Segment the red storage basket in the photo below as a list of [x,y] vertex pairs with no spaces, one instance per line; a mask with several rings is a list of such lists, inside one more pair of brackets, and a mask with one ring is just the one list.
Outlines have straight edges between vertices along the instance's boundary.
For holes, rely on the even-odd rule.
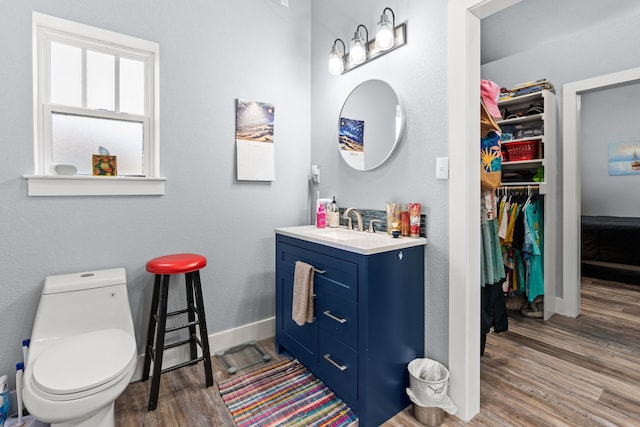
[[508,156],[508,161],[514,161],[531,160],[537,158],[537,154],[538,140],[528,140],[526,141],[503,143],[501,147],[506,148]]

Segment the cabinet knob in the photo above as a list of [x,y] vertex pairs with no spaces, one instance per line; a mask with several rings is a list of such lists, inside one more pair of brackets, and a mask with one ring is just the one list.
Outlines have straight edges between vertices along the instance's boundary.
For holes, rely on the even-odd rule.
[[399,251],[398,256],[398,260],[402,260],[403,258],[403,252],[401,251]]

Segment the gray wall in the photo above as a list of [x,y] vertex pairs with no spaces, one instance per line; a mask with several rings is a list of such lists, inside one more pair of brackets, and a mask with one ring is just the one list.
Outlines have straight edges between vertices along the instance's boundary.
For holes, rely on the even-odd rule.
[[[85,1],[81,0],[3,0],[0,4],[0,163],[0,253],[2,272],[0,283],[0,374],[12,374],[21,357],[20,340],[29,336],[42,284],[45,276],[96,269],[125,267],[139,350],[142,355],[153,278],[145,270],[145,263],[152,257],[175,252],[196,252],[207,256],[209,263],[202,273],[209,332],[215,333],[274,316],[274,227],[303,224],[308,218],[307,187],[310,154],[311,42],[310,0],[291,0],[289,9],[280,6],[280,0],[244,0],[240,2],[190,1],[188,8],[183,2],[146,0]],[[159,197],[27,197],[27,185],[22,176],[33,172],[31,11],[36,11],[160,43],[161,174],[167,178],[166,195]],[[235,99],[241,97],[276,105],[275,130],[276,181],[269,183],[235,182]]]
[[[339,0],[312,1],[312,93],[311,162],[321,167],[321,182],[318,187],[323,198],[335,195],[339,206],[385,210],[387,201],[408,202],[420,202],[427,216],[426,279],[426,355],[447,364],[448,358],[448,181],[435,181],[435,158],[448,156],[446,98],[446,36],[447,2],[443,0],[436,1],[406,0],[358,0],[346,2]],[[353,88],[367,79],[379,79],[387,81],[397,92],[406,110],[406,126],[404,138],[389,162],[376,170],[365,172],[353,170],[341,159],[337,145],[338,130],[337,123],[342,104]],[[377,21],[385,6],[391,7],[396,15],[396,24],[407,21],[407,45],[341,76],[330,75],[327,71],[328,53],[335,39],[340,38],[348,45],[358,24],[365,24],[372,39]]]
[[[519,53],[482,65],[482,77],[497,82],[500,86],[509,88],[519,83],[547,77],[555,86],[560,96],[563,84],[583,79],[639,66],[640,62],[639,56],[633,53],[640,51],[640,11],[607,21],[583,31],[566,34],[552,41],[532,49],[523,48]],[[540,19],[554,21],[553,13],[545,13]],[[578,8],[581,1],[573,0]],[[530,37],[535,40],[537,34],[533,33]]]
[[625,175],[609,176],[608,171],[608,151],[610,143],[625,142],[634,142],[640,146],[640,83],[582,95],[581,112],[581,150],[583,154],[582,164],[581,199],[582,215],[596,215],[640,217],[640,175]]

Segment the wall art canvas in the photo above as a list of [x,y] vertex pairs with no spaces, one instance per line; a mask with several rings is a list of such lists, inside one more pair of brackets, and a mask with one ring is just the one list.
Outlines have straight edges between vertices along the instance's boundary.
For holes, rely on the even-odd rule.
[[275,181],[274,125],[274,116],[275,108],[271,104],[238,98],[236,112],[236,134],[237,180],[260,181]]
[[353,167],[357,169],[364,169],[365,162],[364,161],[364,136],[365,122],[362,120],[352,119],[345,117],[340,117],[339,136],[339,142],[340,152],[344,160]]
[[640,175],[640,141],[634,141],[632,142],[617,142],[609,144],[608,157],[608,173],[610,176],[623,175]]

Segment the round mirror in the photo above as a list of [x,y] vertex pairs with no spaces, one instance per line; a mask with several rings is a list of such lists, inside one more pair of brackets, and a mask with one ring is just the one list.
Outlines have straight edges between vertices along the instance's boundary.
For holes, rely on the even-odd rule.
[[347,98],[341,110],[338,126],[338,145],[342,157],[348,165],[357,170],[371,170],[380,166],[389,158],[399,142],[403,129],[404,117],[398,96],[392,87],[384,81],[378,80],[369,80],[362,83],[353,90]]

